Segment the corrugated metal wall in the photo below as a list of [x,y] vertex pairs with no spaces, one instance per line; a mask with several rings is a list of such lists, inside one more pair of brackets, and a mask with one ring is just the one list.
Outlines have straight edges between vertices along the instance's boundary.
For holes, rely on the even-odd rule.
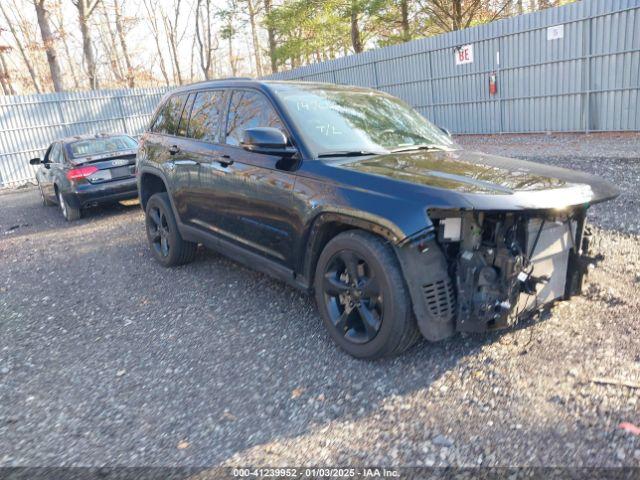
[[[468,29],[375,50],[272,75],[271,79],[299,79],[366,86],[380,89],[402,98],[434,122],[457,133],[485,133],[575,131],[640,131],[640,0],[584,0],[566,6],[515,17]],[[473,43],[474,62],[460,65],[455,64],[456,47]],[[548,28],[563,25],[563,38],[548,40]],[[497,94],[489,94],[489,75],[496,73]]]
[[[639,131],[640,124],[640,0],[584,0],[566,6],[520,16],[468,29],[388,47],[276,74],[267,78],[311,80],[374,87],[401,97],[434,122],[457,133],[537,132],[560,131]],[[0,187],[17,185],[33,179],[35,170],[27,160],[42,153],[53,139],[80,133],[108,131],[139,133],[166,88],[0,97]],[[474,61],[463,65],[455,65],[455,48],[473,43]],[[563,38],[548,40],[548,27],[563,25]],[[497,94],[489,95],[489,76],[494,72],[497,77]]]
[[137,134],[141,132],[160,99],[167,88],[156,88],[152,89],[139,89],[85,92],[72,92],[19,96],[0,96],[0,188],[18,185],[34,179],[36,168],[29,165],[28,160],[33,157],[40,156],[52,141],[58,138],[85,133],[118,132]]

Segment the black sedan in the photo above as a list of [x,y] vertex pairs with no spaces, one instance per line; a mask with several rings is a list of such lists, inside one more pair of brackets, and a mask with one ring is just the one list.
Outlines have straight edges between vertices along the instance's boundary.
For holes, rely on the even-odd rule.
[[65,219],[71,221],[80,219],[83,208],[137,197],[137,189],[135,177],[135,163],[137,140],[125,134],[96,134],[70,137],[55,141],[48,148],[43,158],[34,158],[29,161],[33,165],[40,165],[36,177],[44,205],[58,204]]

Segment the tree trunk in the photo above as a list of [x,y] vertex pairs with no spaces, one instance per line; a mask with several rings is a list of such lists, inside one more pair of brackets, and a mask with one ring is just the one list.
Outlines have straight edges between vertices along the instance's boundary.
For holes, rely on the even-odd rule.
[[200,64],[205,80],[209,80],[211,77],[211,68],[212,64],[211,59],[212,42],[211,35],[210,8],[210,4],[209,0],[205,1],[204,5],[206,17],[201,20],[200,12],[201,10],[202,0],[198,0],[196,5],[195,18],[196,23],[195,28],[196,32],[195,39],[198,41]]
[[[267,29],[269,49],[270,60],[271,64],[271,72],[275,74],[278,70],[276,55],[276,47],[275,32],[272,26],[268,26]],[[264,0],[264,5],[265,15],[269,15],[271,8],[271,0]]]
[[119,2],[118,0],[114,0],[114,8],[116,28],[124,58],[127,71],[127,84],[129,88],[135,88],[135,77],[131,62],[127,44],[123,26]]
[[411,37],[409,19],[408,0],[401,0],[401,16],[402,38],[404,42],[409,41]]
[[64,91],[64,87],[61,76],[61,72],[56,51],[54,45],[54,40],[49,23],[49,13],[44,4],[44,0],[35,0],[34,4],[36,11],[38,23],[48,62],[51,77],[55,93]]
[[41,91],[37,77],[34,69],[30,59],[27,54],[24,48],[23,43],[19,38],[16,30],[14,26],[14,22],[10,20],[6,12],[1,3],[0,4],[0,10],[2,13],[16,43],[20,52],[22,58],[26,66],[33,84],[34,88],[37,93],[41,93]]
[[252,0],[247,0],[249,17],[254,51],[257,77],[261,77],[263,74],[262,70],[261,53],[261,47],[260,47],[256,23],[256,13],[255,6]]
[[74,87],[77,91],[81,88],[81,83],[78,78],[76,64],[71,55],[68,43],[68,35],[64,28],[64,14],[59,7],[56,11],[56,22],[55,27],[56,27],[58,36],[62,42],[63,46],[63,51],[66,62],[68,65],[68,70],[71,74]]
[[88,19],[96,5],[98,0],[91,6],[86,3],[86,0],[78,0],[76,4],[75,4],[78,10],[78,17],[80,29],[82,37],[82,46],[84,58],[86,63],[87,73],[90,89],[95,90],[99,87],[96,71],[96,63],[93,48],[91,35],[88,26]]
[[76,69],[74,68],[74,64],[66,38],[66,34],[62,37],[65,56],[71,72],[74,85],[75,89],[80,89],[81,82],[80,82],[76,73]]
[[524,12],[523,0],[516,0],[516,6],[517,14],[522,15]]
[[170,80],[167,71],[165,62],[162,53],[162,49],[160,45],[158,24],[156,14],[157,4],[153,3],[150,1],[144,0],[143,3],[147,12],[147,16],[155,42],[157,54],[159,61],[160,69],[166,84],[166,86],[170,86]]
[[360,32],[358,24],[358,13],[356,10],[355,3],[352,2],[351,12],[350,16],[351,32],[351,36],[352,46],[356,54],[362,52],[362,44]]
[[229,35],[228,40],[228,49],[229,61],[231,69],[232,76],[235,77],[236,75],[236,67],[235,62],[233,56],[233,41],[232,43],[233,38],[232,35]]
[[[105,46],[105,51],[109,52],[110,61],[111,67],[115,77],[118,82],[125,82],[125,74],[124,74],[120,59],[120,55],[118,51],[116,36],[111,27],[111,24],[108,12],[104,3],[102,3],[102,13],[104,17],[104,25],[99,30],[103,43]],[[104,29],[106,27],[109,38],[108,42],[104,37]]]
[[462,0],[453,0],[453,13],[452,11],[453,17],[453,31],[458,30],[462,28],[462,21],[463,23],[462,14]]
[[178,48],[178,26],[179,16],[181,9],[181,0],[176,1],[173,16],[173,22],[161,9],[161,13],[163,20],[171,59],[174,73],[174,79],[179,85],[183,85],[182,73],[180,67]]

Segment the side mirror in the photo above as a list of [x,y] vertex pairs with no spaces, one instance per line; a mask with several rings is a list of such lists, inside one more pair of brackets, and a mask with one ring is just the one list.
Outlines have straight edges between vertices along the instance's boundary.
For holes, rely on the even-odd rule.
[[450,138],[452,137],[452,135],[451,131],[444,127],[442,127],[438,126],[438,127],[444,134]]
[[290,156],[296,153],[296,149],[292,147],[287,146],[287,139],[283,132],[276,128],[268,127],[257,127],[245,129],[242,136],[241,145],[245,150],[258,153],[286,156]]
[[43,163],[41,159],[39,158],[33,158],[28,162],[32,165],[38,165]]

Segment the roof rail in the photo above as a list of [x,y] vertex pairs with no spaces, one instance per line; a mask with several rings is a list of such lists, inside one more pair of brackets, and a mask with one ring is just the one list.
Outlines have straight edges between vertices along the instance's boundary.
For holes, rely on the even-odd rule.
[[198,81],[187,85],[183,85],[184,87],[188,87],[192,85],[197,85],[204,84],[212,82],[220,82],[232,80],[251,80],[249,81],[255,80],[254,78],[250,77],[226,77],[224,78],[220,78],[205,80]]

